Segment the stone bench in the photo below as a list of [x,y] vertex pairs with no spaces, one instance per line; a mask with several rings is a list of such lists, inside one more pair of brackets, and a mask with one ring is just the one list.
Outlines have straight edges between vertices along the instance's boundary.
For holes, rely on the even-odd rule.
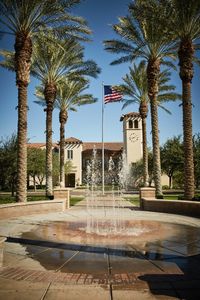
[[25,202],[6,204],[0,205],[0,220],[16,217],[24,216],[29,215],[40,214],[56,212],[61,212],[65,210],[66,208],[66,201],[63,199],[59,199],[57,200],[51,200],[39,201]]
[[140,208],[145,211],[151,211],[164,213],[168,213],[184,215],[195,217],[200,217],[200,201],[175,200],[157,199],[156,200],[155,193],[155,188],[147,187],[140,189]]

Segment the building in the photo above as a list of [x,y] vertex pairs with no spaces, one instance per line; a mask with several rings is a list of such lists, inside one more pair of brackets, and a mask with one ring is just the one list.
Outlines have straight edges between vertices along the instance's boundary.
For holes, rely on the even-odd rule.
[[[139,113],[135,112],[131,112],[121,116],[120,121],[122,122],[123,132],[123,142],[104,142],[104,158],[105,177],[105,181],[109,182],[109,162],[111,158],[117,168],[118,161],[124,151],[126,159],[126,162],[129,167],[136,162],[142,158],[142,123],[141,118]],[[95,150],[99,168],[99,178],[101,184],[101,173],[102,165],[101,167],[102,157],[102,142],[85,142],[78,139],[74,137],[70,137],[65,140],[65,161],[71,161],[73,167],[73,171],[65,176],[65,186],[72,187],[86,183],[86,174],[87,166],[91,161],[93,157]],[[29,144],[29,146],[37,147],[37,146],[43,149],[45,148],[45,144]],[[53,145],[55,152],[58,148],[58,143]]]
[[[115,166],[117,166],[119,158],[124,150],[125,152],[128,165],[130,165],[138,160],[142,158],[142,134],[141,119],[139,113],[133,112],[122,116],[120,120],[123,122],[123,142],[104,142],[104,160],[105,176],[105,180],[109,181],[109,161],[111,158]],[[92,159],[95,150],[99,166],[99,170],[103,169],[101,165],[102,159],[102,142],[84,142],[74,137],[70,137],[65,140],[65,161],[70,161],[73,167],[73,171],[65,176],[65,186],[72,187],[86,182],[86,171],[88,163],[90,163]],[[32,143],[27,145],[30,146],[28,147],[45,149],[45,143]],[[53,150],[57,152],[60,144],[53,143]]]

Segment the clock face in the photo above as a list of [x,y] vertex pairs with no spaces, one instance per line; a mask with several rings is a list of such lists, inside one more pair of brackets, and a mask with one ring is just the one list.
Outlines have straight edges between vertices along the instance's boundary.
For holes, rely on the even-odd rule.
[[135,133],[131,133],[129,137],[129,140],[132,142],[134,142],[138,140],[139,138],[137,134]]

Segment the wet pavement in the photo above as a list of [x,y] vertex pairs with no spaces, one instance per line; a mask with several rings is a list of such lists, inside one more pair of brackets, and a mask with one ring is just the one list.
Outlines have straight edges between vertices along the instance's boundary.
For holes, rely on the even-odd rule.
[[[107,210],[103,206],[100,198],[90,210],[86,209],[87,201],[83,201],[74,207],[62,213],[55,213],[23,217],[0,221],[0,235],[7,238],[4,248],[3,265],[0,269],[0,299],[46,299],[67,299],[72,300],[83,299],[120,299],[200,299],[200,220],[195,218],[158,213],[138,211],[135,207],[128,202],[123,203],[123,208],[119,199],[114,209],[112,205],[112,199],[103,199]],[[122,228],[121,232],[116,226],[117,221]],[[116,231],[109,229],[113,225]],[[94,226],[94,232],[90,225]],[[105,235],[105,227],[108,233]]]

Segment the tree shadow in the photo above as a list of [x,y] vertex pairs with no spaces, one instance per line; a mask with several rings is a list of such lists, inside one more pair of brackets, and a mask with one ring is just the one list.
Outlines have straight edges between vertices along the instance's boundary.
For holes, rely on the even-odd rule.
[[[32,256],[34,254],[32,247],[36,246],[51,249],[53,254],[49,259],[54,259],[56,255],[58,260],[66,261],[65,253],[68,251],[75,251],[88,254],[94,254],[93,260],[98,259],[98,254],[100,254],[99,260],[104,259],[104,254],[108,256],[112,255],[118,257],[136,258],[139,265],[141,260],[150,262],[159,272],[142,271],[137,275],[137,279],[147,283],[152,295],[164,297],[169,297],[187,300],[196,300],[200,299],[200,247],[198,243],[189,243],[185,246],[186,253],[184,254],[178,252],[178,248],[173,250],[173,251],[168,248],[162,248],[160,243],[150,243],[150,245],[146,244],[146,250],[132,247],[131,249],[121,249],[112,247],[66,243],[34,239],[30,239],[17,237],[8,237],[6,242],[13,243],[19,243],[26,247],[28,254]],[[103,262],[100,262],[95,266],[100,267]],[[41,264],[45,263],[45,260],[41,260]]]
[[26,246],[30,245],[35,246],[50,248],[55,248],[64,250],[68,250],[75,251],[91,253],[106,254],[125,257],[134,257],[137,255],[135,250],[131,250],[112,248],[111,247],[95,246],[79,244],[63,243],[50,241],[31,239],[22,238],[16,237],[7,237],[7,238],[6,242],[13,243],[18,243],[23,245]]
[[161,257],[155,252],[155,256],[158,261],[159,258],[159,262],[167,262],[174,263],[180,270],[180,274],[176,274],[173,271],[169,273],[161,274],[145,274],[138,277],[138,279],[147,282],[150,290],[153,295],[159,295],[171,297],[175,297],[179,299],[190,300],[195,300],[200,299],[200,254],[193,255],[189,256],[169,255],[165,258]]

